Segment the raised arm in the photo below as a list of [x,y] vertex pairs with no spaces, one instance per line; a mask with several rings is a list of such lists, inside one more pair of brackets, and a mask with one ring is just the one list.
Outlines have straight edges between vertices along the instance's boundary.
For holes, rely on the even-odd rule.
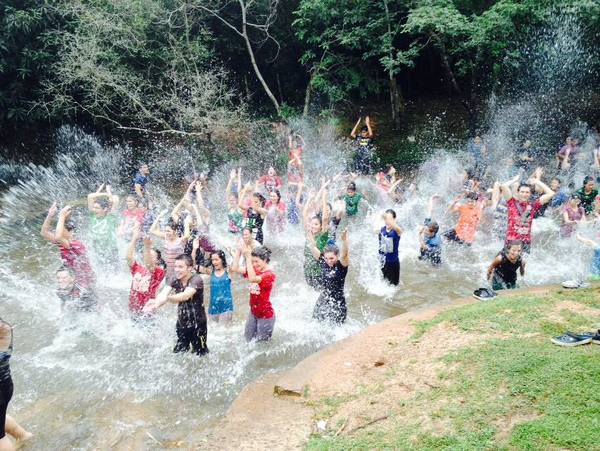
[[254,283],[259,283],[262,281],[262,277],[257,275],[254,269],[254,267],[251,263],[251,252],[250,247],[244,246],[243,251],[244,257],[247,263],[246,267],[247,277],[249,282]]
[[514,195],[512,186],[519,182],[520,177],[520,174],[511,179],[503,184],[500,184],[499,188],[502,195],[505,200],[510,200]]
[[[235,252],[234,259],[232,264],[231,271],[235,272],[239,274],[245,274],[246,270],[246,268],[245,267],[240,265],[240,261],[242,252],[242,250],[238,248]],[[251,267],[251,264],[247,265]]]
[[535,183],[536,187],[538,187],[542,189],[544,193],[539,199],[542,205],[547,203],[554,197],[555,193],[554,191],[550,189],[547,185],[540,180],[538,179]]
[[62,245],[66,248],[70,248],[70,241],[64,237],[66,231],[65,227],[65,223],[67,219],[70,215],[72,210],[71,206],[67,205],[61,209],[59,214],[54,236],[55,236],[54,241]]
[[151,272],[155,269],[155,264],[154,264],[151,252],[152,252],[152,241],[151,237],[147,235],[143,240],[143,258],[145,267]]
[[138,231],[137,229],[133,231],[132,238],[128,246],[127,251],[126,257],[127,263],[129,268],[131,268],[135,262],[135,252],[136,244],[139,238],[139,229]]
[[356,138],[357,134],[357,130],[362,120],[362,117],[359,117],[354,127],[351,132],[350,136],[354,139]]
[[246,211],[248,210],[248,207],[244,205],[244,200],[247,193],[252,189],[252,185],[248,182],[243,188],[240,194],[239,195],[238,202],[238,206],[241,210]]
[[[231,189],[234,182],[237,176],[236,170],[234,169],[230,172],[230,175],[225,191],[226,196],[226,200],[228,200],[232,193]],[[238,188],[237,194],[239,195],[239,190]]]
[[43,238],[49,241],[54,242],[56,239],[55,234],[50,230],[50,226],[52,219],[56,214],[58,209],[55,201],[50,208],[42,225],[40,233]]
[[95,200],[100,197],[109,197],[109,193],[102,192],[105,186],[103,182],[95,192],[91,193],[88,194],[87,199],[87,204],[88,210],[92,211]]
[[348,232],[345,228],[341,235],[342,246],[340,262],[344,267],[348,267],[349,263],[349,253],[348,236]]
[[367,115],[365,120],[368,130],[368,134],[369,138],[373,138],[373,132],[370,121],[370,117],[368,116]]
[[106,193],[111,203],[111,212],[115,213],[116,212],[118,211],[119,205],[119,196],[112,193],[111,186],[107,184],[106,187]]
[[165,213],[163,212],[157,216],[149,230],[149,233],[159,238],[164,239],[165,239],[165,234],[164,232],[160,230],[160,221],[162,217],[163,217]]

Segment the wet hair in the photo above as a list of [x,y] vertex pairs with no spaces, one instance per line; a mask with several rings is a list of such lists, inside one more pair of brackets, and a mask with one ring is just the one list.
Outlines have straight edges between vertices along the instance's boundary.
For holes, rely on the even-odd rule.
[[129,199],[130,197],[136,204],[136,206],[139,206],[140,202],[140,198],[135,194],[130,194],[126,197]]
[[355,192],[356,190],[356,184],[354,182],[350,182],[347,187],[347,191],[350,191]]
[[256,192],[254,194],[253,192],[253,197],[257,199],[258,199],[259,203],[260,201],[261,207],[264,207],[266,201],[265,197],[260,193]]
[[322,225],[322,213],[317,213],[317,214],[313,216],[310,220],[311,222],[313,219],[317,219],[318,220],[320,225]]
[[159,249],[155,248],[153,248],[153,251],[156,253],[157,257],[157,264],[158,266],[164,268],[162,269],[166,269],[167,266],[166,263],[162,257],[162,253]]
[[139,170],[140,169],[144,166],[148,166],[147,163],[143,162],[140,162],[138,166]]
[[439,229],[439,225],[436,221],[432,221],[428,223],[426,227],[428,227],[428,228],[434,235],[438,233]]
[[368,127],[366,126],[362,126],[361,129],[361,133],[366,132],[368,132]]
[[106,198],[98,198],[94,200],[94,203],[99,205],[102,209],[106,210],[110,208],[111,204],[110,200]]
[[585,185],[590,182],[595,180],[594,179],[593,177],[588,175],[589,176],[585,176],[585,178],[583,180],[583,185]]
[[[465,197],[469,200],[474,200],[475,202],[478,198],[478,194],[474,192],[468,192]],[[530,186],[528,185],[527,185],[528,187]]]
[[509,250],[512,246],[518,246],[523,247],[523,242],[520,240],[511,240],[507,242],[505,246],[505,250]]
[[278,198],[278,202],[282,201],[281,200],[281,194],[279,190],[275,189],[276,190],[271,191],[276,194]]
[[336,256],[339,255],[339,249],[337,245],[333,244],[328,244],[323,250],[323,255],[326,253],[334,253]]
[[550,180],[552,181],[556,180],[559,184],[562,184],[562,182],[560,178],[558,177],[554,177]]
[[389,214],[387,213],[391,214],[394,219],[397,217],[395,210],[391,209],[387,209],[384,214]]
[[268,263],[270,262],[271,250],[265,246],[260,246],[252,250],[251,255],[251,256],[256,257]]
[[170,217],[165,226],[171,228],[173,231],[178,232],[176,231],[180,228],[179,227],[178,223],[171,218]]
[[247,231],[251,234],[253,233],[252,228],[247,226],[245,227],[243,227],[241,231],[243,235],[244,230],[245,231]]
[[64,226],[65,230],[70,231],[68,232],[75,231],[76,229],[76,225],[74,221],[72,220],[66,220]]
[[186,254],[179,254],[175,259],[175,261],[183,261],[187,264],[185,265],[189,267],[193,266],[193,261],[191,256]]
[[529,189],[529,190],[533,192],[531,185],[530,185],[526,183],[520,183],[517,190],[518,192],[521,188],[525,187]]
[[211,253],[211,259],[213,255],[217,255],[221,261],[222,263],[223,268],[227,268],[227,262],[225,252],[222,250],[218,250],[216,251]]
[[569,196],[569,200],[578,200],[582,201],[582,200],[581,196],[575,193],[574,193]]

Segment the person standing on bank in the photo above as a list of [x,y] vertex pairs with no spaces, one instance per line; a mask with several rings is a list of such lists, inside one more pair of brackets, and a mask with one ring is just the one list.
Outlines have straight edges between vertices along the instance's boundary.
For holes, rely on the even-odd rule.
[[390,284],[398,286],[400,279],[399,244],[402,231],[396,222],[396,212],[392,209],[387,209],[383,216],[385,224],[381,229],[379,233],[379,254],[383,276]]
[[11,435],[18,441],[24,441],[31,438],[32,434],[21,427],[7,412],[8,405],[12,397],[14,388],[10,370],[10,365],[9,361],[13,350],[13,341],[12,326],[0,318],[0,451],[12,451],[17,449],[13,444],[7,434]]
[[203,283],[201,275],[193,273],[193,261],[189,255],[182,254],[175,258],[174,267],[174,278],[163,289],[156,298],[149,301],[141,310],[145,313],[152,313],[168,302],[178,304],[178,314],[176,326],[177,342],[174,348],[174,353],[188,352],[191,346],[193,352],[198,355],[203,355],[209,352],[207,344],[207,321],[205,309],[203,303]]

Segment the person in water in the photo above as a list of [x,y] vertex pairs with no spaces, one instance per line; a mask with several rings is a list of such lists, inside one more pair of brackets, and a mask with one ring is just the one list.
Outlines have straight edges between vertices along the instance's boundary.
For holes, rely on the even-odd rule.
[[369,117],[368,115],[365,119],[365,125],[361,129],[360,134],[356,133],[362,121],[362,116],[358,119],[350,134],[356,145],[356,151],[353,164],[353,170],[361,174],[369,174],[373,171],[374,157],[373,152],[374,142],[374,136]]
[[271,166],[268,170],[266,175],[261,176],[256,182],[256,186],[263,186],[267,194],[275,190],[280,190],[283,184],[281,177],[277,176],[275,169]]
[[598,195],[598,191],[595,187],[595,182],[592,176],[586,176],[583,181],[583,186],[576,192],[577,196],[581,199],[581,204],[584,210],[586,215],[591,215],[594,209],[594,200]]
[[322,216],[317,214],[309,219],[307,207],[304,211],[305,214],[304,222],[306,237],[306,244],[304,250],[304,263],[303,267],[305,279],[309,286],[317,290],[320,286],[321,279],[321,268],[318,262],[313,257],[311,248],[313,241],[319,252],[323,252],[329,240],[329,230],[328,226],[323,224]]
[[401,229],[396,222],[396,212],[392,209],[387,209],[383,215],[385,224],[381,229],[379,233],[379,254],[383,278],[393,285],[398,286],[400,279],[399,241],[402,233]]
[[57,270],[56,274],[57,284],[57,289],[56,293],[61,302],[61,313],[70,312],[91,312],[96,310],[97,304],[95,293],[83,287],[77,283],[73,274],[72,270],[64,266]]
[[160,219],[166,215],[163,213],[158,215],[150,229],[150,234],[162,239],[164,242],[164,250],[163,252],[166,265],[166,280],[168,284],[173,280],[175,267],[175,263],[176,259],[179,255],[184,254],[186,244],[190,235],[189,218],[185,223],[183,235],[180,238],[177,234],[177,224],[171,219],[165,226],[163,230],[160,229]]
[[[241,189],[241,168],[236,172],[234,168],[230,174],[229,180],[227,184],[225,192],[227,203],[227,207],[228,229],[229,233],[236,234],[240,233],[243,227],[243,222],[244,216],[242,211],[239,207],[239,196]],[[231,190],[236,182],[236,191]]]
[[562,207],[562,221],[559,234],[561,238],[570,238],[576,229],[579,223],[585,222],[585,213],[584,209],[581,205],[581,198],[575,194],[570,196],[569,201]]
[[268,212],[265,208],[266,198],[261,194],[255,191],[252,197],[252,203],[250,207],[245,206],[243,200],[247,192],[249,192],[252,188],[250,184],[247,184],[243,189],[240,195],[240,200],[238,204],[239,208],[246,213],[246,217],[244,220],[244,227],[250,228],[253,232],[253,236],[259,243],[263,244],[264,237],[263,232],[263,226],[265,218]]
[[507,202],[507,229],[505,239],[505,243],[517,240],[523,242],[523,251],[529,254],[532,240],[531,231],[533,220],[537,211],[552,199],[554,192],[546,185],[541,180],[542,171],[539,167],[536,171],[536,176],[529,181],[544,192],[537,200],[531,200],[532,193],[532,189],[529,184],[519,183],[515,193],[513,193],[512,188],[508,183],[500,186],[501,191],[504,198]]
[[270,234],[275,235],[281,234],[285,231],[286,217],[286,204],[282,201],[280,191],[276,189],[269,193],[269,199],[265,204],[265,208],[267,212],[266,218],[267,228]]
[[439,226],[437,222],[432,219],[433,209],[433,202],[440,196],[434,195],[430,198],[428,205],[428,214],[424,221],[424,225],[421,229],[419,235],[420,253],[419,260],[427,261],[431,263],[432,266],[437,266],[441,265],[441,252],[442,240],[438,234],[439,230]]
[[348,231],[344,230],[341,235],[342,249],[341,255],[337,245],[327,245],[322,252],[317,247],[315,242],[309,236],[309,245],[313,258],[319,262],[321,269],[321,279],[320,287],[321,293],[315,305],[313,312],[313,317],[319,321],[325,321],[340,325],[345,322],[347,315],[347,307],[344,292],[345,279],[347,275],[349,262]]
[[13,350],[13,328],[9,323],[0,318],[0,451],[13,451],[17,449],[7,434],[11,435],[16,440],[18,445],[31,438],[33,434],[27,431],[14,420],[11,416],[7,414],[8,405],[13,395],[14,387],[10,369],[10,360]]
[[132,281],[130,289],[128,309],[135,319],[143,315],[143,309],[150,299],[154,299],[157,295],[157,291],[165,276],[166,263],[162,259],[161,252],[157,249],[152,249],[152,241],[150,236],[145,236],[143,240],[143,264],[138,263],[135,258],[136,243],[139,241],[140,231],[135,231],[133,235],[127,251],[127,263],[132,275]]
[[129,242],[135,231],[140,230],[144,221],[144,216],[145,212],[144,209],[139,207],[139,198],[135,195],[131,194],[126,197],[126,206],[125,210],[121,212],[121,220],[117,232],[117,236]]
[[363,195],[357,192],[356,184],[354,182],[350,182],[346,188],[346,192],[343,198],[346,208],[346,215],[349,217],[355,216],[358,214],[360,201],[363,200]]
[[231,323],[234,309],[233,298],[231,288],[231,279],[225,253],[221,250],[217,250],[211,254],[211,265],[206,267],[201,267],[199,271],[210,276],[210,299],[208,311],[209,317],[212,321],[218,322]]
[[41,228],[41,236],[48,241],[58,246],[60,251],[60,255],[64,265],[72,271],[76,282],[80,286],[89,290],[93,289],[96,281],[96,277],[89,260],[85,245],[74,237],[75,227],[75,223],[69,219],[71,215],[72,207],[68,205],[62,208],[59,213],[56,227],[54,233],[50,229],[50,225],[58,210],[56,202],[54,202],[50,208]]
[[579,234],[576,235],[577,240],[581,242],[589,247],[593,249],[593,254],[589,272],[590,276],[593,280],[600,280],[600,242],[596,241],[586,238]]
[[156,298],[149,301],[142,310],[145,313],[152,313],[168,302],[174,303],[178,305],[176,328],[177,342],[173,350],[174,353],[187,352],[191,349],[196,355],[203,355],[209,352],[207,344],[207,321],[205,309],[203,303],[203,285],[202,276],[193,272],[193,263],[190,256],[183,254],[176,257],[174,264],[174,279],[164,287]]
[[141,199],[147,197],[147,190],[146,185],[148,184],[150,171],[149,166],[145,163],[140,164],[138,172],[135,176],[133,180],[133,192]]
[[[253,340],[260,341],[267,341],[271,339],[273,333],[275,322],[275,313],[270,299],[272,290],[276,279],[276,275],[269,266],[271,251],[267,248],[263,246],[251,250],[249,246],[245,246],[236,253],[232,266],[232,271],[237,272],[249,281],[250,301],[250,310],[245,327],[245,339],[249,342]],[[246,263],[245,267],[240,265],[240,260],[243,255]]]
[[[449,211],[459,213],[459,219],[455,227],[444,234],[444,236],[447,240],[456,242],[456,243],[469,246],[474,242],[478,224],[479,224],[485,204],[486,200],[479,200],[479,195],[475,192],[468,192],[462,194],[456,198],[450,206]],[[461,204],[457,203],[464,197],[467,201]]]
[[492,290],[513,289],[517,287],[517,269],[520,273],[522,278],[525,273],[525,262],[521,256],[523,249],[521,241],[510,241],[505,249],[496,256],[487,270],[487,277],[492,286]]
[[110,185],[101,184],[96,192],[88,194],[87,199],[87,204],[90,215],[89,219],[91,244],[95,255],[102,266],[108,269],[114,269],[119,259],[116,237],[116,232],[119,225],[119,221],[115,213],[118,207],[119,197],[112,194]]

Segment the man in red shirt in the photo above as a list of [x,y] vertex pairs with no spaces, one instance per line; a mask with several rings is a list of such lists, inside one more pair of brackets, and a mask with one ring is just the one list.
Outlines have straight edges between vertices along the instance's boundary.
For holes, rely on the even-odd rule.
[[[523,251],[529,253],[530,251],[532,238],[531,233],[532,223],[536,213],[541,206],[549,202],[555,194],[548,186],[541,181],[542,170],[539,167],[535,172],[533,177],[528,181],[532,184],[519,183],[515,194],[511,188],[512,181],[500,186],[503,197],[507,200],[507,210],[508,222],[505,240],[505,243],[515,240],[523,241]],[[532,185],[540,189],[543,193],[538,199],[531,201],[532,189]]]
[[160,251],[151,248],[152,242],[149,236],[145,237],[143,241],[144,245],[143,254],[144,265],[140,265],[135,259],[135,252],[136,244],[139,238],[140,230],[135,230],[128,248],[127,255],[127,262],[132,274],[132,281],[129,298],[129,311],[136,316],[143,316],[142,310],[149,300],[156,298],[157,291],[165,275],[164,262],[161,257]]

